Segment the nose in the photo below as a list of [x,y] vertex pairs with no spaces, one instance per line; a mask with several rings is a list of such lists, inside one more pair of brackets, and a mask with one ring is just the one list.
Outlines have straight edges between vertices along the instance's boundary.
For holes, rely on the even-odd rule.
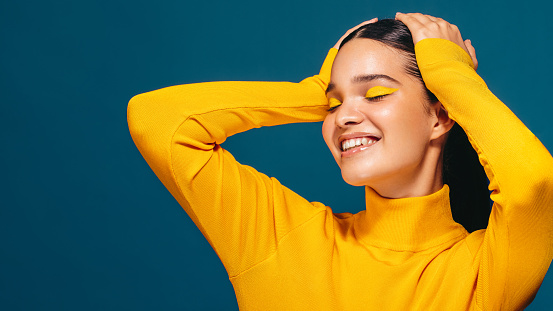
[[357,105],[353,102],[348,102],[344,101],[341,106],[337,109],[336,113],[336,117],[335,121],[337,126],[342,127],[347,127],[353,125],[360,124],[363,120],[363,114],[357,109]]

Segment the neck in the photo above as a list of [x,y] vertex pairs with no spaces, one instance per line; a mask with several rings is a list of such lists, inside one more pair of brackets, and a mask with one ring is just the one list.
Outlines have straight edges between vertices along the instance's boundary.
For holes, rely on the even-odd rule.
[[442,189],[444,185],[442,175],[443,168],[442,155],[443,151],[441,147],[437,148],[431,145],[425,156],[418,166],[413,168],[408,174],[402,174],[400,178],[396,178],[397,174],[392,178],[387,179],[369,186],[382,197],[396,199],[401,198],[420,197],[429,195]]

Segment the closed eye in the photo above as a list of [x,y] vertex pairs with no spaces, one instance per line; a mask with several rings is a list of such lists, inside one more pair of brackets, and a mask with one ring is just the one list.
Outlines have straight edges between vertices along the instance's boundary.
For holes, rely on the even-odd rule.
[[368,90],[366,94],[366,98],[370,101],[374,102],[382,100],[385,96],[392,94],[398,90],[397,88],[390,88],[382,86],[375,86]]
[[331,112],[332,111],[337,108],[342,104],[338,99],[334,98],[330,98],[329,100],[329,104],[330,108],[327,111]]
[[390,95],[388,94],[386,95],[382,95],[370,97],[366,97],[366,99],[372,102],[375,102],[383,100],[385,96]]

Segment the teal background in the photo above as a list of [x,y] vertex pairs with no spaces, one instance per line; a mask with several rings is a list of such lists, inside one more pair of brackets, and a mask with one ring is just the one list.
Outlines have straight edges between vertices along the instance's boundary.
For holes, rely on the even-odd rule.
[[[409,12],[417,11],[438,16],[458,25],[464,37],[472,39],[480,64],[478,71],[490,87],[542,141],[549,150],[553,150],[553,133],[549,122],[552,112],[552,43],[551,5],[543,1],[349,1],[155,1],[1,1],[0,9],[0,162],[2,166],[0,196],[0,310],[238,310],[232,286],[220,261],[196,227],[146,164],[131,140],[126,123],[127,102],[133,95],[176,84],[222,80],[298,81],[317,73],[327,52],[347,29],[371,17],[393,17],[396,11]],[[240,162],[254,166],[310,200],[324,202],[338,212],[356,212],[364,209],[363,190],[345,184],[321,137],[319,124],[296,124],[254,130],[232,137],[224,145]],[[553,276],[549,273],[529,310],[549,310],[553,308]]]

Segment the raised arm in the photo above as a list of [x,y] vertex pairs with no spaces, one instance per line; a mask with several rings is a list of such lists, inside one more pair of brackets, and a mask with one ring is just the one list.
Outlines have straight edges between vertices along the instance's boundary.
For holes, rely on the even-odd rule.
[[484,310],[520,310],[532,301],[550,265],[553,255],[553,159],[547,150],[522,122],[499,100],[491,92],[473,68],[473,62],[467,51],[474,56],[473,47],[466,48],[456,27],[442,20],[420,14],[399,14],[398,18],[410,28],[413,34],[418,65],[426,85],[438,98],[450,115],[466,132],[472,145],[475,149],[490,181],[491,198],[494,202],[487,230],[474,232],[467,240],[468,246],[474,258],[478,272],[476,294],[477,304]]
[[311,204],[283,186],[277,180],[257,172],[254,168],[237,163],[231,154],[219,146],[231,135],[257,127],[298,122],[311,122],[320,121],[325,117],[328,106],[324,91],[330,76],[330,69],[337,50],[331,48],[319,74],[297,83],[283,82],[212,82],[173,86],[135,96],[129,102],[127,116],[131,135],[140,152],[154,172],[195,223],[220,257],[230,277],[260,262],[272,253],[283,236],[325,207],[321,204]]

